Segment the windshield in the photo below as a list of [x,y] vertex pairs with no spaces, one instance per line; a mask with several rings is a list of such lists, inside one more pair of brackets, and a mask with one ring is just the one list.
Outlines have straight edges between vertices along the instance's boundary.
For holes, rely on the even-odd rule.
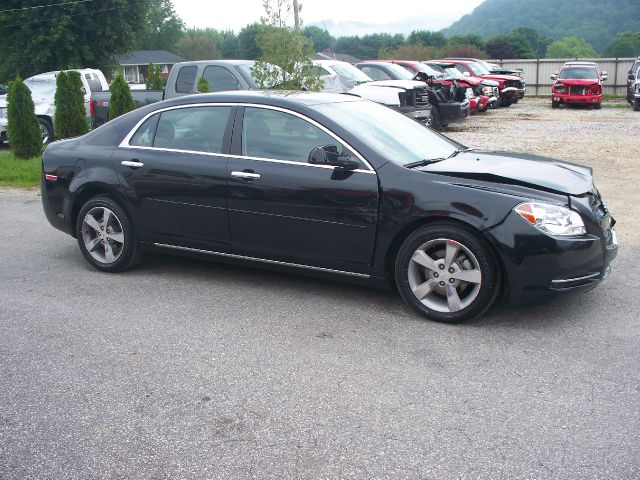
[[342,76],[360,83],[363,82],[369,82],[373,80],[370,77],[360,70],[354,66],[350,64],[346,63],[336,63],[329,66],[340,76]]
[[346,102],[316,105],[315,109],[348,130],[361,141],[391,161],[400,165],[405,165],[423,160],[439,159],[446,158],[463,146],[435,132],[421,124],[387,107],[368,101],[352,101]]
[[31,92],[34,97],[45,98],[51,98],[55,96],[56,86],[56,82],[55,78],[41,78],[33,77],[25,80],[24,82]]
[[597,72],[595,68],[581,67],[568,67],[561,70],[558,78],[563,79],[590,79],[597,80],[598,78]]
[[399,80],[412,80],[415,76],[415,74],[400,66],[400,65],[388,63],[386,66],[394,79]]
[[474,75],[478,76],[490,74],[490,71],[482,65],[478,63],[473,62],[469,62],[467,65],[470,70],[474,73]]
[[430,66],[426,64],[420,63],[416,65],[419,71],[427,74],[428,75],[436,77],[440,77],[442,74],[442,72],[437,70],[431,66]]
[[[250,88],[254,89],[258,89],[260,88],[255,79],[252,72],[256,62],[251,61],[244,63],[234,65],[248,84]],[[271,69],[280,72],[279,78],[284,80],[284,75],[281,68],[275,65],[270,65]],[[277,83],[266,85],[266,88],[271,88],[277,84]]]

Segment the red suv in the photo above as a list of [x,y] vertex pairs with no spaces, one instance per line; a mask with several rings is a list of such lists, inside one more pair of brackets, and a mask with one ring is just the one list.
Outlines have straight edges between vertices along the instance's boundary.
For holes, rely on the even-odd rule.
[[601,72],[599,66],[593,62],[575,62],[566,62],[558,73],[551,75],[551,79],[555,81],[552,87],[552,108],[558,108],[560,104],[582,104],[593,105],[594,108],[600,109],[602,101],[602,82],[607,79],[607,72]]

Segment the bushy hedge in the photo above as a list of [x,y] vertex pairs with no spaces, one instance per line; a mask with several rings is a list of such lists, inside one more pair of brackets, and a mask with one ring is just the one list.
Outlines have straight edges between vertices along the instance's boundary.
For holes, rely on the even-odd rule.
[[110,88],[111,95],[110,102],[108,119],[111,120],[131,111],[136,108],[130,89],[124,78],[121,74],[118,74],[111,85]]
[[12,149],[16,157],[26,159],[38,156],[42,150],[42,139],[39,128],[38,121],[35,114],[35,109],[30,90],[24,83],[22,79],[18,76],[14,81],[10,82],[7,99],[8,133],[8,138]]
[[55,137],[58,139],[70,138],[82,135],[88,132],[89,128],[86,117],[83,87],[79,72],[73,71],[62,71],[56,76],[55,111]]
[[160,69],[153,64],[149,62],[147,73],[147,78],[145,82],[146,88],[149,90],[159,90],[164,89],[162,79],[160,76]]

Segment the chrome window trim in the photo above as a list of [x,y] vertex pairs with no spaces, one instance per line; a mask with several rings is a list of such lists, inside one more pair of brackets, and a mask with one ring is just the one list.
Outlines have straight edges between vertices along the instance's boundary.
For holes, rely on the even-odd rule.
[[187,150],[171,149],[130,145],[129,142],[138,129],[146,120],[152,116],[163,112],[177,109],[203,107],[237,107],[235,106],[261,108],[283,112],[300,118],[319,128],[349,149],[368,169],[357,169],[351,171],[361,173],[371,173],[375,174],[375,170],[371,165],[358,151],[332,131],[310,118],[297,112],[280,107],[268,105],[245,103],[196,103],[198,104],[178,105],[164,108],[151,112],[146,115],[135,125],[118,146],[120,148],[127,148],[184,153],[189,153],[212,156],[218,156],[279,163],[299,165],[310,167],[336,169],[334,166],[317,165],[306,163],[287,160],[273,159],[240,155],[205,152]]
[[277,265],[289,267],[299,268],[330,273],[345,275],[362,278],[370,278],[370,275],[366,274],[344,271],[321,267],[312,266],[281,261],[241,255],[228,253],[224,253],[206,250],[160,243],[153,243],[154,246],[158,247],[174,249],[184,251],[212,255],[241,260],[254,261]]

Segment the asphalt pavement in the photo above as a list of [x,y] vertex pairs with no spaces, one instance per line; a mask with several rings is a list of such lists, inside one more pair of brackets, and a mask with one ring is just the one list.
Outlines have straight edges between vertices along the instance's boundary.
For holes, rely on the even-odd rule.
[[118,275],[95,272],[82,258],[74,239],[48,226],[37,195],[0,190],[0,479],[451,479],[640,479],[640,288],[639,245],[623,245],[609,280],[591,292],[562,298],[548,305],[523,309],[495,308],[479,320],[455,326],[427,322],[403,305],[397,294],[345,284],[168,256],[148,255],[138,269]]

